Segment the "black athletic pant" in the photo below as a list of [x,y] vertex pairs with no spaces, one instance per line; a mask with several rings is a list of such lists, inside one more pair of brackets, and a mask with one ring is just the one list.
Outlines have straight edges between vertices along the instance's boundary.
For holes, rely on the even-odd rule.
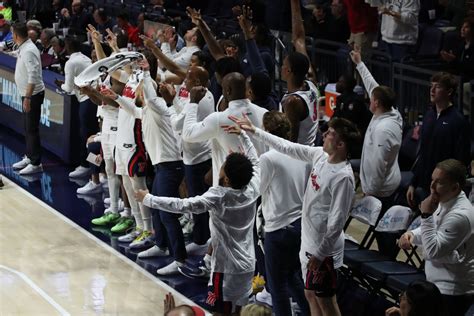
[[[31,160],[31,164],[36,166],[41,163],[41,144],[40,140],[39,127],[41,115],[41,109],[44,99],[45,93],[43,91],[32,96],[30,102],[30,111],[24,113],[24,123],[26,143],[26,156]],[[24,97],[22,97],[22,104],[24,100]]]

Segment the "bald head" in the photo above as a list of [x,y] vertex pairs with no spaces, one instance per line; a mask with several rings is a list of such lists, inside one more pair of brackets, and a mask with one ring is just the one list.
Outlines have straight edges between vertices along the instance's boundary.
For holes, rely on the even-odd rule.
[[190,306],[185,305],[180,306],[176,307],[165,314],[165,316],[193,316],[195,315],[193,311]]
[[244,99],[246,98],[246,80],[244,76],[240,73],[236,72],[233,72],[226,75],[223,79],[222,84],[223,96],[227,102],[235,100]]
[[198,86],[202,86],[207,87],[209,79],[209,75],[207,71],[207,70],[202,67],[198,66],[191,66],[188,71],[186,78],[186,88],[189,92],[193,87]]

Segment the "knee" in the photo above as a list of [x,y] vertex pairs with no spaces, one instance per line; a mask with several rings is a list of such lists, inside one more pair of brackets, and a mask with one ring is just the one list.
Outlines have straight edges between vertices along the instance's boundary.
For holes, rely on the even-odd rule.
[[315,294],[314,291],[308,290],[305,289],[304,291],[305,297],[308,302],[308,303],[312,304],[316,304],[317,303],[317,299]]

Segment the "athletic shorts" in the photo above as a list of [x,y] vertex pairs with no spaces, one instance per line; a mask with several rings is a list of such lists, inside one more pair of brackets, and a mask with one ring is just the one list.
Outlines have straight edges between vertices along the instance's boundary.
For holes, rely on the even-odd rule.
[[234,274],[226,274],[218,272],[213,272],[209,281],[208,288],[208,295],[206,301],[206,308],[213,313],[218,313],[229,314],[235,312],[237,306],[243,307],[248,304],[249,296],[252,291],[252,280],[254,273]]
[[141,177],[146,175],[146,170],[147,162],[145,153],[138,150],[128,150],[118,149],[116,146],[114,155],[115,165],[115,173],[118,175],[133,177],[134,176]]
[[303,280],[305,284],[305,289],[314,291],[317,297],[331,297],[336,294],[337,284],[337,271],[334,267],[333,257],[326,257],[320,265],[316,272],[310,271],[306,268],[309,261],[309,257],[312,255],[306,253],[303,257],[300,253],[300,256],[302,271]]
[[101,137],[101,142],[103,157],[105,159],[114,159],[114,151],[116,140],[116,134],[102,134]]

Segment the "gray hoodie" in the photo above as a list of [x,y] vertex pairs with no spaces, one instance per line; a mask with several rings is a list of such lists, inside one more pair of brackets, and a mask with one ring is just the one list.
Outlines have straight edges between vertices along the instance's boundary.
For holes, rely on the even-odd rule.
[[381,18],[381,30],[382,38],[385,42],[395,44],[403,44],[416,45],[418,34],[418,17],[420,9],[420,0],[366,0],[370,5],[379,7],[379,11],[385,8],[400,14],[402,16],[398,19],[384,13]]
[[[398,155],[402,140],[402,130],[403,120],[398,110],[392,107],[392,110],[377,116],[373,116],[366,133],[364,140],[360,168],[360,176],[362,189],[364,193],[378,197],[386,197],[391,195],[399,186],[401,179],[400,170],[398,164]],[[379,85],[374,79],[362,61],[356,66],[368,92],[371,96],[373,89]]]

